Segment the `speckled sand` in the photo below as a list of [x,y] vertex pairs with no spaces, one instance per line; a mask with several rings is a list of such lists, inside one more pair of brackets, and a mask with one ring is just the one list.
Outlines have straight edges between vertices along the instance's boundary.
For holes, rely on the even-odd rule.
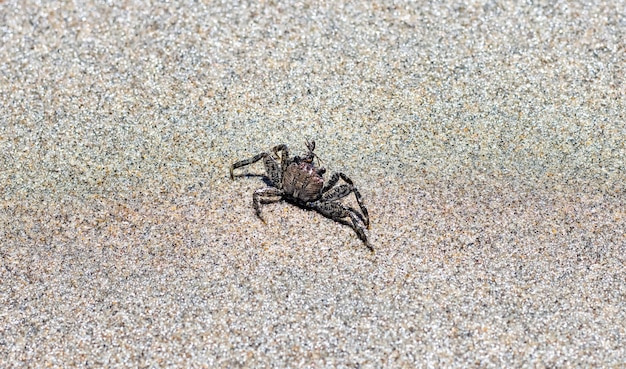
[[[424,3],[298,1],[200,4],[193,2],[78,2],[5,0],[0,5],[0,367],[364,367],[626,367],[626,145],[626,1],[521,3],[512,1],[458,2],[451,5]],[[265,224],[255,217],[251,204],[252,192],[263,185],[261,164],[246,168],[234,182],[228,178],[229,164],[286,142],[295,154],[304,152],[304,139],[316,139],[318,155],[330,172],[343,171],[356,181],[372,217],[371,239],[376,251],[370,254],[350,228],[283,202],[264,206]]]

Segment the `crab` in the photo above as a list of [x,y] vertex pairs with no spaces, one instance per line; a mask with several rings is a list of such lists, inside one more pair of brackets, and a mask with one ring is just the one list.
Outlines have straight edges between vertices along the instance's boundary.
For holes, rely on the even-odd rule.
[[[350,178],[340,172],[334,173],[328,181],[324,181],[325,168],[315,166],[314,159],[318,156],[314,153],[315,141],[306,141],[307,155],[290,157],[288,147],[284,144],[272,147],[273,156],[270,152],[263,152],[251,158],[234,163],[230,168],[230,178],[234,179],[234,170],[263,160],[269,187],[257,189],[253,194],[253,207],[258,218],[265,222],[261,214],[261,204],[265,204],[284,200],[305,209],[317,211],[326,217],[338,222],[352,227],[360,239],[367,246],[369,250],[373,252],[373,247],[369,241],[366,228],[370,225],[368,212],[365,206],[361,195]],[[343,204],[339,200],[346,197],[352,193],[354,194],[361,213],[354,209]],[[340,179],[346,183],[336,186]],[[350,219],[349,223],[346,218]]]

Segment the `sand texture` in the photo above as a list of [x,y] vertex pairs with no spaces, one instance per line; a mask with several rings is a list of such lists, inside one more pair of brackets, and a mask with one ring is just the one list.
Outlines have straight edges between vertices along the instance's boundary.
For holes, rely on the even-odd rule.
[[[0,0],[0,368],[40,367],[373,368],[626,367],[626,2],[406,2],[356,1],[92,2]],[[349,175],[363,196],[372,221],[369,236],[376,252],[369,252],[350,227],[284,202],[263,205],[263,223],[252,209],[252,192],[267,185],[262,162],[237,170],[235,180],[229,178],[229,165],[283,143],[300,156],[313,138],[322,167]],[[341,201],[356,208],[353,195]]]

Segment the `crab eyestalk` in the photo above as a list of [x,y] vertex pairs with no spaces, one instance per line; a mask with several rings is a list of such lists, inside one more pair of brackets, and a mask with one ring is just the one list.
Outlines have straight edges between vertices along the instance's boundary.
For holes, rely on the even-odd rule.
[[308,141],[305,141],[305,144],[308,149],[311,153],[314,151],[315,147],[315,142],[314,140],[310,141],[306,140]]
[[305,144],[309,152],[308,151],[307,155],[301,160],[308,163],[312,163],[314,158],[317,158],[318,162],[318,166],[322,164],[322,162],[318,155],[317,156],[314,152],[316,145],[314,140],[310,141],[306,140],[308,141],[305,141]]

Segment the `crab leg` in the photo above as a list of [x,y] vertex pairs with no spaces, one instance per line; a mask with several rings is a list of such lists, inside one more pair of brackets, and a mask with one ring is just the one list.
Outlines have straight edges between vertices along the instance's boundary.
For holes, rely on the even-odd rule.
[[[289,156],[289,152],[288,148],[285,144],[281,144],[274,147],[272,150],[277,157],[280,157],[282,163],[284,164],[288,162]],[[281,156],[278,155],[279,152],[283,152]]]
[[[284,193],[281,189],[276,188],[272,187],[267,187],[263,188],[254,191],[253,196],[253,207],[258,218],[262,220],[265,224],[265,220],[262,218],[261,213],[260,204],[274,202],[266,198],[273,197],[282,197]],[[279,199],[275,201],[279,201]]]
[[230,170],[230,178],[233,179],[234,177],[233,173],[234,169],[248,165],[252,164],[260,160],[269,156],[271,155],[267,152],[263,152],[253,157],[248,159],[242,160],[231,165]]
[[317,201],[309,204],[307,204],[325,216],[335,221],[345,224],[344,218],[349,217],[353,221],[351,225],[359,237],[371,251],[374,251],[373,246],[369,243],[367,235],[366,227],[361,220],[357,213],[338,202],[325,202]]
[[[354,185],[352,180],[344,174],[339,172],[333,174],[322,190],[322,197],[323,201],[334,201],[349,195],[352,191],[354,194],[357,202],[363,214],[365,226],[369,228],[369,214],[363,202],[362,196],[358,190]],[[336,187],[335,186],[341,177],[347,184]]]
[[252,164],[264,158],[264,164],[266,171],[267,175],[274,186],[281,187],[281,173],[280,166],[272,156],[267,152],[263,152],[249,159],[244,160],[234,163],[230,168],[230,175],[231,179],[235,179],[234,178],[233,170],[237,168]]

